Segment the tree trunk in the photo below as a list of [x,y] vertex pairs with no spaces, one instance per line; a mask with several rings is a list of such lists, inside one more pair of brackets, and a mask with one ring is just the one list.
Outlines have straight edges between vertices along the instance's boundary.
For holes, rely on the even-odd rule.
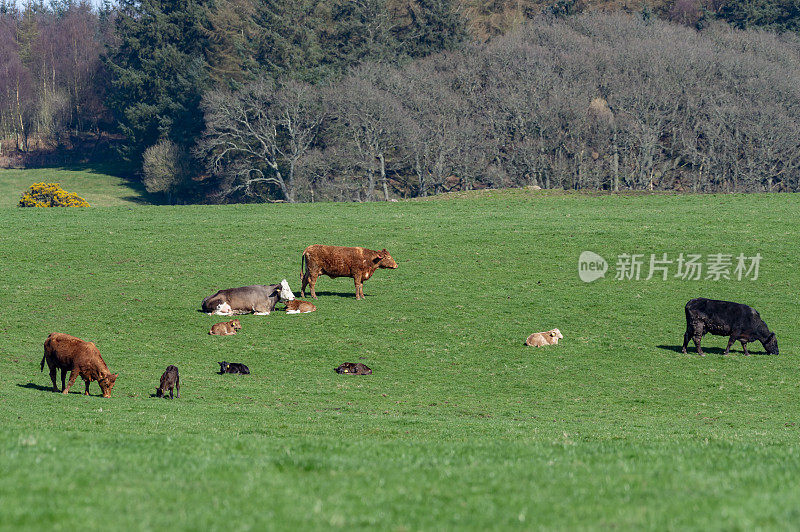
[[615,191],[619,191],[619,152],[617,142],[617,135],[615,130],[612,139],[612,150],[613,154],[612,159],[613,189]]
[[385,201],[389,202],[389,196],[387,180],[385,168],[385,159],[383,153],[381,153],[377,156],[380,162],[380,172]]
[[415,163],[414,167],[418,178],[419,186],[419,195],[423,197],[427,195],[426,187],[425,182],[424,175],[419,158],[419,154],[417,152],[415,155]]
[[366,201],[373,201],[374,199],[375,182],[374,173],[374,169],[370,166],[368,173],[368,187],[366,195]]

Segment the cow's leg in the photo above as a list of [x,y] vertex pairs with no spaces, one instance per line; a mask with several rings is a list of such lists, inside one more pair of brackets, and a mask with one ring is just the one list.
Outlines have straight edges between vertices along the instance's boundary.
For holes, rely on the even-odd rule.
[[85,382],[85,390],[84,395],[90,395],[89,392],[89,386],[91,381],[87,380]]
[[744,354],[745,356],[749,356],[749,354],[747,350],[747,342],[744,340],[740,340],[740,342],[743,348]]
[[305,289],[306,287],[309,283],[309,272],[307,271],[303,273],[301,280],[301,297],[305,297]]
[[170,388],[170,399],[171,399],[175,398],[173,396],[173,388]]
[[73,369],[71,372],[69,381],[67,385],[62,392],[64,394],[68,394],[71,387],[74,383],[79,373],[77,369]]
[[308,282],[310,288],[310,292],[311,296],[313,299],[317,299],[317,296],[315,290],[315,286],[318,276],[318,274],[313,273],[309,271],[308,274],[309,277]]
[[356,300],[364,299],[363,290],[363,279],[361,275],[356,274],[354,277],[354,281],[356,293]]
[[734,336],[730,336],[729,341],[725,350],[724,355],[728,355],[731,347],[735,340]]
[[687,348],[691,335],[690,331],[687,327],[687,330],[685,331],[684,338],[682,348],[682,352],[683,354],[687,354]]
[[700,356],[705,356],[705,353],[702,351],[701,346],[701,342],[703,334],[701,330],[694,330],[693,340],[696,346],[697,351]]
[[52,381],[53,385],[53,391],[58,392],[59,390],[57,386],[57,368],[53,365],[49,367],[50,377]]
[[177,398],[180,398],[180,391],[179,376],[176,380],[176,392]]
[[66,387],[66,376],[67,370],[62,368],[61,371],[61,379],[62,385],[61,390],[63,391]]

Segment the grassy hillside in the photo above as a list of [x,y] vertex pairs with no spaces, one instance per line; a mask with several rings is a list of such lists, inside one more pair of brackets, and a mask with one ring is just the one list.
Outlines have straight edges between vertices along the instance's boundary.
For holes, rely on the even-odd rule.
[[20,170],[0,169],[0,207],[7,207],[16,206],[20,198],[30,185],[37,182],[56,182],[61,184],[62,188],[70,192],[74,192],[85,199],[94,207],[101,207],[134,205],[147,202],[147,195],[143,188],[119,177],[91,169],[81,170],[73,170],[54,168],[44,169],[26,169]]
[[[119,207],[62,210],[0,209],[0,224],[7,229],[0,243],[0,408],[0,528],[173,529],[303,529],[379,527],[383,529],[789,528],[797,524],[800,493],[795,480],[800,472],[800,381],[797,374],[798,254],[800,208],[794,195],[684,196],[596,196],[506,191],[401,203],[233,206]],[[317,312],[305,315],[242,316],[243,329],[233,337],[209,337],[208,327],[221,319],[197,312],[201,299],[219,288],[288,280],[297,293],[301,251],[312,242],[387,248],[400,265],[396,271],[380,270],[365,285],[366,301],[355,301],[351,279],[319,279]],[[682,305],[697,295],[751,303],[778,335],[780,356],[765,356],[759,343],[749,345],[754,356],[743,357],[739,346],[722,358],[726,338],[705,337],[706,358],[678,352],[685,325]],[[613,280],[617,254],[760,253],[763,257],[757,281]],[[110,398],[82,396],[80,380],[68,397],[51,392],[48,373],[39,371],[44,338],[54,330],[94,341],[119,378]],[[592,249],[611,262],[607,277],[588,284],[577,278],[578,255]],[[180,367],[182,399],[170,401],[151,397],[167,364]],[[558,346],[536,349],[522,345],[528,333],[559,327],[565,337]],[[331,370],[344,361],[367,363],[375,373],[366,377],[339,376]],[[219,360],[247,363],[250,376],[216,375]]]

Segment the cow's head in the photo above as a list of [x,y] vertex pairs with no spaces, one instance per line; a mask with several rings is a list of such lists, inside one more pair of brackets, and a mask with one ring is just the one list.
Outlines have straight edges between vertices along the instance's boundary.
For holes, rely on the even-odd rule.
[[556,339],[563,339],[563,336],[559,329],[556,328],[550,331],[552,337]]
[[118,376],[118,374],[110,374],[98,380],[98,384],[100,385],[103,397],[110,398],[110,392],[113,387]]
[[232,308],[228,302],[221,302],[217,304],[217,305],[214,311],[208,314],[228,316],[234,314]]
[[768,354],[777,355],[779,354],[779,351],[775,332],[771,332],[766,340],[761,340],[762,345]]
[[377,264],[379,268],[383,268],[396,269],[398,265],[386,250],[385,248],[377,254],[374,260]]
[[225,361],[221,362],[217,362],[220,366],[220,373],[226,373],[227,370],[229,366],[229,363]]
[[280,284],[280,290],[279,295],[280,301],[290,301],[296,299],[292,292],[286,279],[283,279]]
[[235,329],[240,329],[243,327],[238,319],[235,319],[230,322],[229,322],[232,328]]

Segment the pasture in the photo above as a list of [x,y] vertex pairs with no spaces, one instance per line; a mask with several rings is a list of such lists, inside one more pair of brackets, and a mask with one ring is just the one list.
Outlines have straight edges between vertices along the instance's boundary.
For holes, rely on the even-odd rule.
[[[377,527],[392,530],[443,529],[787,529],[800,520],[800,380],[797,373],[800,206],[795,195],[587,195],[519,190],[446,196],[423,201],[365,204],[186,206],[122,205],[84,209],[0,209],[0,378],[0,474],[0,529],[312,529]],[[319,278],[317,312],[306,315],[239,316],[243,329],[234,337],[208,336],[210,324],[229,319],[197,312],[202,298],[221,288],[287,280],[299,298],[300,252],[311,243],[385,247],[399,263],[398,270],[379,270],[364,286],[366,301],[355,301],[352,279]],[[707,336],[702,344],[709,356],[681,355],[685,301],[701,296],[751,304],[777,334],[781,355],[768,357],[756,341],[745,358],[738,343],[724,358],[725,338]],[[613,268],[618,253],[682,253],[762,254],[758,280],[614,280]],[[121,373],[109,399],[100,398],[96,382],[86,398],[80,380],[67,397],[51,392],[48,373],[39,371],[44,338],[54,330],[95,342],[112,371]],[[578,255],[592,249],[610,261],[607,277],[588,284],[578,278]],[[181,400],[154,399],[160,376],[169,363],[180,367]],[[555,327],[565,335],[557,347],[524,347],[526,335]],[[361,377],[337,375],[332,369],[346,361],[367,363],[375,374]],[[219,360],[247,363],[252,373],[246,376],[216,374]]]

